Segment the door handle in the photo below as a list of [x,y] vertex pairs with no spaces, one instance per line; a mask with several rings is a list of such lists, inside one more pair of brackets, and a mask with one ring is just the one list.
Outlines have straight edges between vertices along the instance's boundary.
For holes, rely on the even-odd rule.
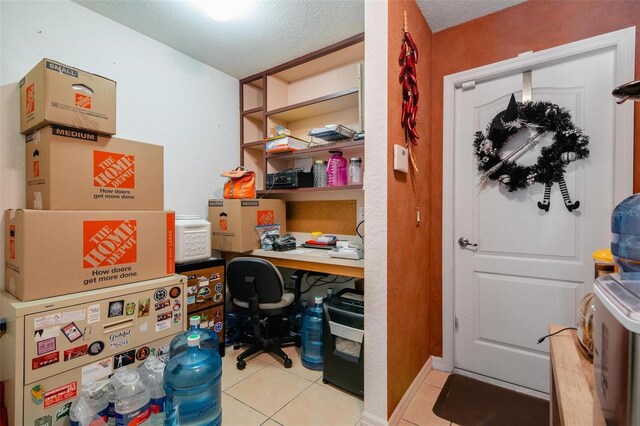
[[472,247],[473,248],[478,247],[478,244],[470,243],[467,238],[463,237],[460,237],[458,240],[458,245],[462,248]]

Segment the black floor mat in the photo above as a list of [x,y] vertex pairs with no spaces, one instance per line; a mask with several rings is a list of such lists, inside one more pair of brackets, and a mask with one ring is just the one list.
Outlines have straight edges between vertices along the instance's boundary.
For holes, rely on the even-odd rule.
[[433,408],[433,412],[438,416],[461,426],[540,426],[549,424],[549,405],[548,401],[457,374],[450,374]]

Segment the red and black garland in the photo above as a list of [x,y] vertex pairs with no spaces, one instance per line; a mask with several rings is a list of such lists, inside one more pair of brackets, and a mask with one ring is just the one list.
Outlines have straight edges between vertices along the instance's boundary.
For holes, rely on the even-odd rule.
[[403,96],[401,123],[405,133],[405,141],[409,141],[416,147],[419,137],[416,126],[418,107],[419,93],[417,80],[416,65],[418,61],[418,53],[417,48],[409,32],[403,29],[403,38],[399,60],[401,68],[399,76],[400,83],[402,84]]

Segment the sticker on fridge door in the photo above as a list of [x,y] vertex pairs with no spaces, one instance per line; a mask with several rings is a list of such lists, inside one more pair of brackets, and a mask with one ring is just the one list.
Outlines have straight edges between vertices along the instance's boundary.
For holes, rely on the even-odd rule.
[[88,351],[88,345],[84,345],[78,346],[64,351],[64,361],[69,361],[78,358],[82,356],[87,355]]
[[34,426],[52,426],[53,422],[52,417],[51,415],[45,415],[34,420]]
[[136,350],[132,348],[131,350],[114,355],[114,365],[116,369],[125,366],[135,363],[135,358]]
[[44,399],[45,387],[42,385],[38,384],[34,386],[31,388],[30,392],[33,404],[39,405],[43,403]]
[[89,355],[94,356],[100,354],[103,350],[105,346],[105,344],[101,341],[95,341],[90,344],[88,348],[88,353]]
[[62,323],[66,323],[74,321],[84,321],[85,319],[85,310],[83,309],[84,310],[79,310],[67,312],[63,312],[61,321]]
[[43,340],[60,336],[60,326],[54,326],[34,331],[34,340],[37,342]]
[[171,318],[171,313],[169,313],[169,318],[162,321],[156,323],[155,328],[156,332],[164,331],[165,330],[171,328],[172,321]]
[[181,288],[176,286],[171,289],[169,294],[171,298],[176,298],[180,296],[181,292]]
[[167,297],[167,290],[163,288],[159,288],[161,289],[156,290],[154,294],[154,299],[156,302],[160,302],[166,299]]
[[88,365],[87,365],[81,369],[81,384],[89,383],[89,381],[94,381],[110,375],[113,373],[113,363],[111,358],[107,358]]
[[87,323],[90,324],[101,321],[100,320],[100,304],[95,304],[87,307]]
[[48,315],[39,317],[34,319],[34,330],[38,330],[62,324],[62,313],[56,313]]
[[59,362],[59,352],[50,353],[42,356],[40,356],[32,359],[32,370],[35,370]]
[[147,299],[139,299],[138,304],[138,317],[142,317],[147,316],[149,315],[150,303],[150,298],[145,298]]
[[57,338],[54,337],[42,340],[41,340],[36,343],[37,349],[37,355],[43,355],[52,352],[56,350],[56,339]]
[[45,392],[44,399],[44,408],[46,409],[49,407],[76,397],[77,395],[77,380],[72,382],[64,385],[51,390]]
[[63,327],[62,326],[62,331],[68,339],[72,343],[82,337],[83,335],[79,328],[78,328],[74,322],[72,322]]
[[169,301],[168,299],[158,303],[155,303],[155,310],[158,311],[163,309],[166,307],[170,306],[170,299]]
[[137,350],[135,356],[136,360],[141,361],[143,361],[149,356],[150,352],[150,348],[146,346],[143,346]]
[[109,318],[114,317],[122,316],[124,313],[124,300],[119,300],[117,301],[113,301],[109,302],[108,315]]
[[69,416],[70,409],[72,402],[69,402],[65,404],[56,412],[55,418],[55,422],[65,417]]
[[129,302],[126,304],[125,311],[126,315],[129,316],[133,315],[135,312],[136,306],[135,302]]

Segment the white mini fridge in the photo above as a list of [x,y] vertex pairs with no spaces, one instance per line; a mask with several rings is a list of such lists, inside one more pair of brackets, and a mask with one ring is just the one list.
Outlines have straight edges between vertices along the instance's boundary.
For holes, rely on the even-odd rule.
[[21,302],[7,292],[0,293],[0,316],[7,320],[7,333],[0,338],[0,377],[5,387],[5,402],[8,412],[10,425],[57,426],[69,425],[69,409],[73,400],[78,397],[83,383],[108,377],[115,369],[125,365],[136,366],[153,354],[167,361],[169,344],[174,335],[185,330],[186,295],[185,288],[186,278],[180,274],[168,277],[103,289],[27,302]]

